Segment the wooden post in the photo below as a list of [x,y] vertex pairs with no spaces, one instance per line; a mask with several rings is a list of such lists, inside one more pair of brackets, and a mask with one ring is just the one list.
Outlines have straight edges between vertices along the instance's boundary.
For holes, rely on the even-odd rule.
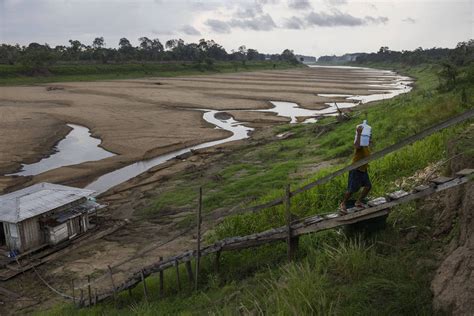
[[202,187],[200,187],[199,190],[199,199],[197,217],[197,251],[196,258],[195,279],[195,290],[199,289],[198,288],[198,282],[200,265],[200,261],[201,249],[200,250],[201,244],[201,226],[202,198]]
[[94,305],[97,305],[98,299],[97,288],[95,288],[94,291],[95,295],[94,295],[95,297],[94,301]]
[[293,237],[292,236],[291,221],[292,223],[293,217],[290,210],[291,206],[291,202],[290,204],[291,195],[290,186],[289,183],[286,187],[285,194],[285,199],[284,197],[285,203],[286,220],[287,224],[287,251],[288,261],[293,260],[295,255],[298,243],[298,239]]
[[[159,293],[162,298],[164,295],[164,272],[165,271],[161,270],[159,272]],[[163,261],[163,257],[159,256],[160,262]]]
[[148,301],[148,292],[146,283],[146,279],[145,279],[143,270],[141,270],[141,280],[143,284],[144,296],[146,301]]
[[176,259],[174,265],[175,263],[176,270],[177,282],[178,290],[181,290],[180,276],[179,271],[179,265],[177,260]]
[[221,251],[217,251],[215,257],[215,267],[216,273],[219,273],[220,267],[220,261]]
[[189,280],[189,281],[192,285],[194,281],[194,278],[192,268],[191,261],[186,261],[185,265],[186,267],[187,272]]
[[84,296],[83,289],[81,289],[80,292],[80,299],[79,306],[82,307],[84,306]]
[[76,304],[75,289],[74,280],[73,278],[71,282],[72,290],[72,295],[73,303],[74,305]]
[[90,281],[90,275],[87,276],[88,288],[88,292],[89,306],[93,305],[92,304],[92,295]]
[[112,270],[109,264],[108,267],[108,268],[111,281],[113,294],[114,303],[116,303],[116,289],[113,277]]

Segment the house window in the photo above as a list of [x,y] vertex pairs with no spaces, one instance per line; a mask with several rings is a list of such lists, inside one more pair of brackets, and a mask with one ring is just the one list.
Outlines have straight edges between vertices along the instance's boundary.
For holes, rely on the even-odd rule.
[[13,224],[11,223],[9,224],[10,236],[14,238],[18,238],[19,237],[18,232],[18,228],[16,224]]

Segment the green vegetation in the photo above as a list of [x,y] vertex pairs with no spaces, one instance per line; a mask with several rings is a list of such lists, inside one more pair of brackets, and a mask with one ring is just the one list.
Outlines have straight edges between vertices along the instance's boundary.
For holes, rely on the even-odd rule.
[[[220,274],[213,270],[213,257],[204,257],[200,291],[193,293],[191,284],[186,283],[182,292],[177,292],[174,271],[166,271],[167,297],[159,299],[156,276],[147,280],[151,296],[147,302],[143,299],[141,285],[134,289],[132,298],[122,292],[116,309],[111,301],[86,310],[77,310],[70,306],[60,306],[46,313],[52,315],[98,315],[209,314],[260,314],[301,315],[305,314],[370,315],[431,315],[431,294],[429,286],[436,264],[433,254],[453,236],[433,240],[430,235],[433,228],[431,214],[422,211],[415,202],[397,208],[389,216],[384,230],[362,236],[355,236],[337,231],[329,231],[301,237],[297,261],[286,264],[286,246],[282,243],[236,252],[223,253]],[[189,192],[196,192],[199,185],[204,187],[205,210],[210,211],[218,207],[230,206],[242,201],[245,206],[267,201],[282,195],[286,182],[296,187],[319,178],[349,162],[354,125],[366,117],[374,130],[375,150],[379,150],[442,120],[464,111],[471,106],[462,99],[471,98],[474,92],[472,77],[473,66],[461,67],[456,85],[451,90],[438,89],[440,66],[424,65],[408,68],[393,64],[396,69],[417,78],[416,87],[412,93],[366,107],[354,114],[355,120],[329,125],[334,119],[329,118],[312,125],[288,126],[277,127],[274,132],[291,131],[296,134],[291,138],[262,144],[258,142],[244,146],[241,150],[226,156],[227,165],[218,171],[200,171],[201,177],[192,172],[176,175],[141,215],[151,217],[159,215],[163,208],[195,208],[196,199],[189,199]],[[474,159],[472,139],[474,131],[469,122],[435,134],[404,149],[371,163],[369,171],[374,185],[371,195],[375,197],[388,191],[409,185],[409,177],[417,171],[453,155],[447,148],[447,143],[454,143],[454,152],[463,152]],[[249,234],[284,224],[283,210],[280,206],[262,212],[228,217],[208,236],[208,242],[230,236]],[[292,198],[292,211],[297,217],[334,211],[345,189],[347,176],[341,176],[326,184]],[[310,167],[325,160],[333,162],[332,166],[310,173]],[[415,240],[406,231],[415,231]],[[184,266],[180,274],[185,275]]]
[[91,45],[84,44],[77,40],[69,40],[69,46],[59,45],[53,48],[46,44],[31,43],[27,46],[0,44],[0,85],[9,84],[26,84],[65,81],[85,81],[107,79],[119,79],[149,76],[170,76],[199,74],[205,72],[228,72],[257,70],[294,67],[300,65],[292,51],[286,48],[281,54],[264,54],[243,45],[229,53],[220,45],[214,41],[202,39],[197,43],[186,43],[181,39],[171,39],[162,44],[159,39],[150,39],[146,37],[140,37],[138,46],[134,47],[127,38],[121,38],[118,44],[118,48],[107,48],[104,37],[96,37]]
[[152,76],[169,77],[188,75],[195,75],[217,73],[224,73],[242,71],[251,71],[275,69],[284,69],[295,67],[294,64],[282,61],[254,61],[243,63],[232,61],[227,62],[216,62],[210,65],[201,63],[181,62],[155,63],[150,62],[144,63],[104,64],[61,64],[51,65],[40,71],[33,71],[29,66],[19,65],[0,65],[0,85],[17,85],[56,82],[79,81],[89,81],[115,79],[122,79],[148,77]]

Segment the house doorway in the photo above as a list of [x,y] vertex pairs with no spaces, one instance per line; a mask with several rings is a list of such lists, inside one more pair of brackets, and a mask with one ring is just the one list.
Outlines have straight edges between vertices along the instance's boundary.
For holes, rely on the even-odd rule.
[[0,223],[0,246],[2,246],[6,244],[6,239],[4,229],[4,225],[1,221]]

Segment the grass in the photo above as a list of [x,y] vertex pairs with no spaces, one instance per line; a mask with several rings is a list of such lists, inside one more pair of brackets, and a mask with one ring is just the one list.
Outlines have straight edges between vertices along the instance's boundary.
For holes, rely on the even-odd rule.
[[[193,292],[191,284],[185,283],[183,291],[177,292],[174,271],[166,270],[167,297],[159,299],[157,295],[157,277],[146,279],[152,296],[147,302],[143,299],[141,285],[133,290],[133,299],[123,292],[116,308],[110,301],[86,310],[77,310],[69,305],[60,305],[45,313],[49,315],[153,315],[157,313],[168,315],[187,315],[208,314],[231,315],[241,314],[318,315],[432,315],[430,282],[436,266],[435,253],[451,239],[455,231],[442,239],[432,239],[430,234],[433,229],[432,214],[423,211],[413,202],[398,207],[389,215],[385,229],[362,236],[348,232],[332,230],[302,237],[296,262],[286,263],[286,247],[283,242],[257,248],[223,254],[220,274],[213,271],[213,257],[204,257],[199,292]],[[313,126],[285,126],[276,128],[275,133],[291,129],[295,134],[294,138],[262,144],[250,144],[235,153],[228,155],[224,167],[217,171],[205,171],[204,177],[197,177],[194,172],[175,175],[181,190],[171,185],[155,198],[146,216],[157,216],[164,206],[179,207],[194,205],[195,200],[182,197],[203,185],[205,194],[205,207],[208,211],[240,201],[247,205],[271,200],[282,195],[284,183],[300,186],[331,172],[349,162],[355,120],[335,125],[329,132],[316,139],[317,126],[332,121],[327,119]],[[376,151],[466,109],[460,100],[460,88],[443,94],[436,90],[436,66],[424,65],[404,71],[417,78],[416,88],[412,93],[362,109],[357,121],[366,116],[373,128]],[[459,151],[474,159],[472,138],[474,133],[468,122],[435,134],[397,152],[371,163],[369,171],[374,185],[372,196],[378,196],[400,187],[399,180],[412,174]],[[209,235],[208,241],[257,232],[282,225],[284,220],[282,207],[275,207],[261,212],[228,217]],[[347,180],[346,175],[292,198],[292,212],[299,216],[333,211],[344,191]],[[326,160],[336,161],[334,165],[302,178],[298,173],[309,165]],[[474,86],[468,83],[463,86],[473,96]],[[406,231],[414,228],[417,237],[411,239]],[[450,145],[455,150],[447,152]],[[182,266],[181,275],[185,274]]]
[[31,69],[21,65],[0,65],[0,85],[21,85],[55,82],[88,81],[138,78],[155,76],[164,77],[169,77],[218,73],[225,73],[243,71],[251,71],[277,69],[288,69],[296,66],[286,62],[254,61],[256,62],[247,62],[244,66],[242,63],[230,62],[217,62],[210,66],[202,64],[178,62],[164,63],[135,63],[113,64],[58,64],[47,67],[47,70],[43,70],[43,75],[31,75]]

